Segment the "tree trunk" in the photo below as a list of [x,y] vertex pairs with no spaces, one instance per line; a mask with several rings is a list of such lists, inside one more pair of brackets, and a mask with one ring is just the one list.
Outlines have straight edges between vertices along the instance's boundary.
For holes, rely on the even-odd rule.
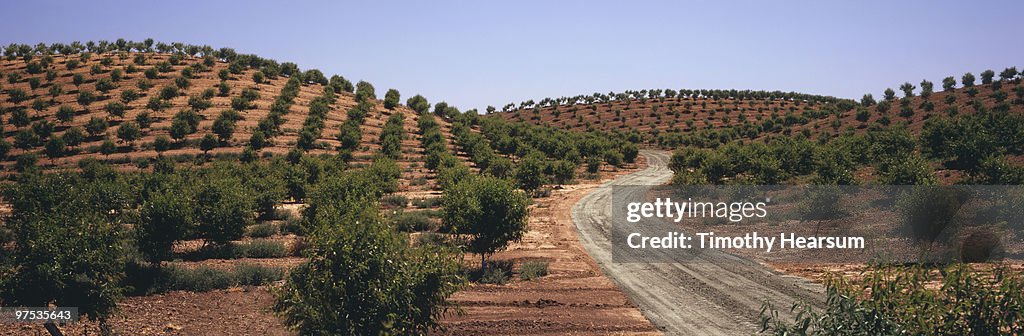
[[106,317],[102,316],[98,319],[100,330],[101,335],[106,336],[113,335],[113,332],[110,326],[108,325]]
[[45,328],[51,336],[63,336],[63,334],[57,326],[53,321],[47,321],[44,325]]

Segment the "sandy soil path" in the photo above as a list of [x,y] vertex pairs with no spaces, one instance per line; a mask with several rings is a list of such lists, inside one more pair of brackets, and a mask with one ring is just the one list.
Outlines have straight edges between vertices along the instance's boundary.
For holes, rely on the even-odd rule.
[[[632,300],[647,318],[667,334],[692,335],[727,335],[750,334],[758,331],[757,320],[762,303],[769,299],[783,313],[787,313],[792,303],[798,300],[821,306],[823,300],[823,287],[803,279],[778,273],[755,261],[723,252],[708,250],[696,252],[692,260],[684,263],[616,263],[612,261],[611,247],[612,203],[612,185],[655,185],[663,183],[671,178],[672,173],[667,166],[670,154],[663,151],[641,151],[648,164],[646,169],[620,177],[597,188],[574,205],[572,215],[581,243],[602,269]],[[625,199],[643,199],[643,193],[639,192]]]

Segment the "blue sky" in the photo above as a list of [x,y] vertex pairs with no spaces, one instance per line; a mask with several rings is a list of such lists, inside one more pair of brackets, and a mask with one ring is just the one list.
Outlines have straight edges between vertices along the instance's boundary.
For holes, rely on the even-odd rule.
[[1024,2],[1016,1],[562,1],[363,1],[359,2],[179,1],[19,1],[0,3],[0,43],[66,42],[123,38],[224,46],[345,77],[372,82],[380,92],[397,87],[405,98],[419,92],[433,102],[443,99],[464,109],[547,97],[648,88],[721,88],[783,90],[858,98],[869,91],[877,96],[886,88],[926,78],[936,82],[949,75],[1023,65]]

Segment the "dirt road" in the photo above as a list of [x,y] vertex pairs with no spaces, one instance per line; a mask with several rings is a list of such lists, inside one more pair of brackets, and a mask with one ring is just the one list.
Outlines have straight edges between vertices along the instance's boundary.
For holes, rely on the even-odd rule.
[[[723,252],[711,250],[696,252],[692,259],[684,263],[616,263],[612,261],[611,247],[612,203],[612,185],[656,185],[668,181],[673,173],[668,168],[669,153],[662,151],[641,151],[648,163],[648,168],[613,180],[596,189],[576,203],[572,210],[572,216],[581,242],[587,251],[597,262],[604,273],[614,280],[641,310],[644,315],[667,334],[692,335],[726,335],[749,334],[758,331],[757,321],[760,308],[766,299],[774,303],[781,313],[788,313],[788,309],[795,299],[822,305],[824,295],[821,286],[796,277],[780,274],[752,260]],[[639,200],[644,196],[639,193],[627,196],[629,200]]]

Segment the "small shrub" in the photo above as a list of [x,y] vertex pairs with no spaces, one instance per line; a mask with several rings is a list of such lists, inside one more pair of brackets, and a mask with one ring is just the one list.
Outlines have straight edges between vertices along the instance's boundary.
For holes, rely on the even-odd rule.
[[266,223],[264,224],[259,224],[251,227],[249,233],[249,237],[258,238],[263,238],[271,236],[277,233],[277,225],[270,223]]
[[410,181],[410,185],[415,186],[425,185],[427,183],[427,179],[422,177],[418,177]]
[[491,284],[502,285],[507,283],[511,277],[513,265],[511,261],[505,260],[492,260],[480,274],[478,282],[482,284]]
[[[278,208],[273,211],[272,219],[278,220],[282,220],[286,221],[291,220],[296,216],[294,212],[288,209]],[[272,157],[268,156],[264,155],[266,157]]]
[[233,275],[235,283],[239,285],[250,286],[258,286],[268,284],[283,279],[284,273],[284,269],[277,267],[270,267],[247,263],[242,263],[234,267]]
[[383,197],[381,201],[382,204],[402,208],[406,207],[408,203],[408,197],[401,195],[388,195]]
[[428,213],[424,211],[413,211],[411,212],[398,212],[392,216],[392,223],[396,229],[403,232],[422,231],[429,231],[435,229],[436,225],[432,222]]
[[[139,291],[143,293],[165,292],[179,290],[198,292],[206,292],[218,289],[223,289],[239,285],[255,286],[268,284],[283,279],[284,269],[277,267],[270,267],[247,263],[237,264],[232,270],[226,270],[205,266],[194,268],[189,268],[174,266],[168,266],[161,269],[157,274],[152,288],[147,291]],[[141,290],[136,287],[136,291]]]
[[280,229],[283,234],[293,233],[291,234],[298,234],[302,232],[302,219],[296,216],[292,216],[285,219]]
[[308,248],[310,244],[305,237],[297,237],[289,247],[288,255],[293,256],[302,256],[303,252]]
[[211,259],[237,259],[245,256],[245,247],[234,243],[228,243],[230,244],[214,245],[208,245],[198,250],[186,253],[180,256],[182,260],[195,261]]
[[234,282],[232,275],[229,271],[204,266],[193,269],[172,266],[163,269],[162,278],[157,286],[157,291],[162,292],[177,290],[183,290],[195,292],[205,292],[217,289],[224,289],[232,286]]
[[798,209],[802,219],[815,220],[837,219],[849,215],[843,208],[842,203],[843,192],[839,187],[826,185],[810,187],[806,195],[806,197]]
[[439,233],[431,232],[427,232],[422,234],[417,237],[417,244],[421,246],[427,245],[440,246],[445,246],[447,242],[444,235]]
[[519,275],[522,280],[531,280],[542,277],[548,274],[548,269],[549,263],[544,261],[526,261],[520,268]]
[[761,333],[779,335],[995,335],[1018,335],[1024,332],[1018,312],[1022,309],[1022,293],[1019,289],[1024,281],[1019,274],[1004,267],[997,268],[986,274],[961,263],[937,269],[919,266],[904,267],[883,265],[872,266],[862,274],[862,279],[853,281],[835,275],[826,279],[826,307],[819,311],[806,304],[796,304],[789,308],[795,315],[792,323],[779,318],[778,311],[768,302],[763,305],[760,315]]
[[258,240],[255,240],[244,245],[244,256],[251,258],[278,258],[287,256],[287,251],[283,243],[276,241],[262,239]]
[[432,208],[436,207],[440,205],[441,198],[434,197],[432,198],[419,198],[412,201],[413,206],[417,208]]

